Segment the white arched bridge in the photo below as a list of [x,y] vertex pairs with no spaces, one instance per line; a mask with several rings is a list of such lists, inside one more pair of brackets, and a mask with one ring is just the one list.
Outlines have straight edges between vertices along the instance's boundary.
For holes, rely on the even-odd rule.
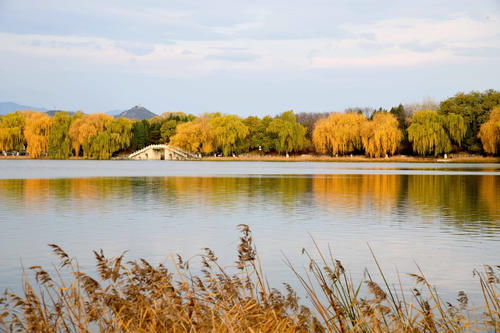
[[186,152],[176,147],[170,146],[166,144],[154,144],[143,148],[129,155],[129,159],[142,160],[193,160],[200,159],[200,156],[195,154]]

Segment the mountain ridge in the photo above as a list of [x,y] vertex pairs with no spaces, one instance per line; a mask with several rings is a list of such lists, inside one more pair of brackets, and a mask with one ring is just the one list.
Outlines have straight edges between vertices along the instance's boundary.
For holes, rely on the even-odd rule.
[[24,105],[13,102],[7,101],[9,102],[0,102],[0,115],[6,115],[4,114],[12,113],[19,110],[33,110],[43,112],[45,112],[49,110],[44,108]]
[[136,105],[130,109],[122,112],[115,117],[119,117],[126,118],[133,120],[142,120],[146,119],[148,120],[158,115],[154,113],[145,108],[141,105]]

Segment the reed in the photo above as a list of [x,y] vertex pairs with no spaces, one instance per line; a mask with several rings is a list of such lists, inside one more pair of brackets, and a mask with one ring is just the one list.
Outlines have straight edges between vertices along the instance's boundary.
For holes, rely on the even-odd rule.
[[[125,253],[115,258],[106,258],[102,251],[94,252],[98,275],[93,276],[80,270],[78,262],[57,245],[51,244],[52,251],[59,258],[59,265],[54,276],[39,266],[30,267],[24,278],[22,296],[6,290],[0,300],[0,331],[11,332],[263,332],[451,332],[500,331],[500,267],[485,266],[482,272],[474,271],[483,294],[483,305],[472,309],[464,292],[459,292],[457,304],[451,304],[443,301],[421,271],[412,275],[416,282],[409,298],[399,279],[397,289],[391,287],[372,252],[382,283],[378,285],[367,271],[364,280],[357,283],[330,251],[323,253],[317,244],[315,250],[316,260],[310,252],[302,250],[309,260],[308,270],[303,275],[287,260],[288,265],[295,273],[312,304],[308,307],[302,304],[292,287],[285,284],[284,293],[270,287],[264,276],[250,229],[245,225],[240,225],[241,236],[238,248],[238,259],[231,269],[223,268],[215,254],[207,248],[200,257],[201,269],[197,275],[190,268],[191,260],[186,261],[180,256],[170,256],[171,269],[162,264],[154,266],[143,259],[125,262]],[[361,296],[363,283],[367,292]]]

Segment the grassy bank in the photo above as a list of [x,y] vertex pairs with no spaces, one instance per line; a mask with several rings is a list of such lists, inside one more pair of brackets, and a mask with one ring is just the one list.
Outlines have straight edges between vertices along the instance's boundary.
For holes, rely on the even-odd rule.
[[[41,332],[228,332],[439,332],[500,331],[500,267],[485,266],[483,272],[474,271],[483,294],[483,303],[472,310],[464,293],[459,292],[457,304],[445,303],[421,272],[411,275],[415,280],[415,286],[402,286],[400,281],[387,281],[375,258],[379,271],[366,273],[364,281],[354,281],[339,261],[329,253],[325,255],[317,248],[313,254],[303,251],[310,261],[309,269],[305,275],[299,272],[288,262],[289,267],[295,272],[309,299],[306,304],[300,301],[291,287],[286,285],[284,294],[270,287],[264,277],[250,231],[247,226],[241,225],[241,236],[237,252],[238,258],[232,269],[224,269],[213,252],[207,249],[200,258],[202,269],[198,275],[189,270],[191,262],[172,255],[170,269],[163,265],[154,266],[143,260],[126,262],[123,254],[116,258],[106,258],[102,252],[95,252],[98,276],[92,276],[80,270],[76,261],[55,244],[50,246],[60,262],[59,272],[53,277],[40,266],[31,266],[24,282],[24,294],[16,295],[7,291],[0,300],[0,329],[10,332],[18,331]],[[361,295],[361,285],[366,285],[367,295]],[[384,283],[376,284],[375,277]],[[72,276],[68,280],[61,276]]]

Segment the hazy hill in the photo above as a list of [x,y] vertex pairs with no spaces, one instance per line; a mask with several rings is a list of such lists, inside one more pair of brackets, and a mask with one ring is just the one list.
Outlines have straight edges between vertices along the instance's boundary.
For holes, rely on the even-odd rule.
[[75,114],[76,113],[72,111],[58,110],[51,110],[44,112],[46,113],[50,116],[54,116],[56,113],[61,112],[66,112],[71,116]]
[[44,112],[48,110],[44,108],[30,106],[22,105],[12,102],[0,102],[0,115],[4,115],[10,113],[20,110],[32,110]]
[[116,116],[130,119],[142,120],[145,119],[150,119],[158,115],[148,110],[142,106],[141,105],[137,105],[132,108],[128,110],[124,111],[118,115]]

